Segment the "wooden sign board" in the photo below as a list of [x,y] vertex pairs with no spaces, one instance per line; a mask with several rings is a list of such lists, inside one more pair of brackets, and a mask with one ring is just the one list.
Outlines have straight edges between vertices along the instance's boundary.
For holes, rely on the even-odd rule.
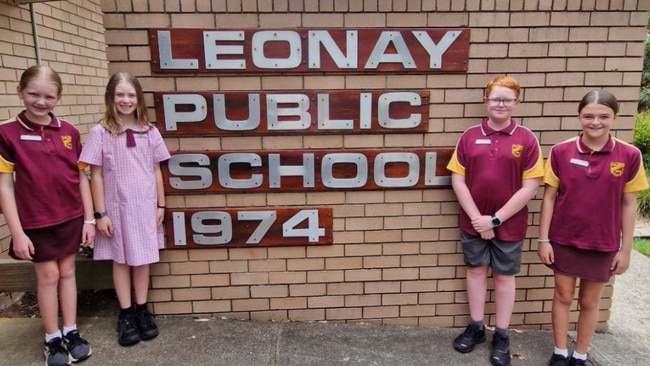
[[403,133],[428,132],[429,108],[429,91],[409,91],[384,90],[380,91],[328,91],[226,92],[211,93],[203,92],[154,92],[156,118],[164,136],[202,136],[245,135],[328,134]]
[[466,28],[434,28],[412,29],[399,28],[319,29],[210,29],[188,28],[153,28],[148,30],[152,72],[156,74],[169,73],[205,73],[228,74],[273,73],[401,73],[464,72],[468,69],[470,30]]
[[226,209],[211,208],[191,209],[168,209],[165,215],[166,249],[216,248],[249,247],[307,245],[325,245],[333,243],[332,229],[333,225],[332,208],[328,207],[308,208],[280,207],[265,207],[263,208]]
[[445,168],[454,150],[450,149],[410,149],[406,150],[304,150],[300,151],[288,150],[266,151],[211,151],[175,153],[162,167],[165,194],[193,194],[221,192],[233,193],[240,192],[290,192],[401,189],[446,188],[450,186],[450,172]]

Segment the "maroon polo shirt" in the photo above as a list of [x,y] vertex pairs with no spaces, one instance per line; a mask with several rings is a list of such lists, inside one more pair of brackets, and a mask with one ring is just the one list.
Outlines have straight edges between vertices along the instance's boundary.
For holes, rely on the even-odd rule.
[[635,147],[621,140],[610,136],[608,143],[599,151],[594,151],[582,143],[581,137],[575,137],[554,146],[551,150],[545,168],[544,182],[558,189],[558,194],[556,198],[549,233],[549,239],[558,244],[580,248],[608,252],[617,251],[620,245],[622,222],[622,197],[624,193],[644,190],[649,188],[640,151]]
[[[466,130],[459,140],[447,168],[454,173],[462,175],[474,201],[482,215],[492,215],[503,206],[521,187],[524,179],[542,178],[543,174],[543,161],[540,147],[537,138],[530,130],[511,121],[508,127],[498,132],[490,128],[486,117],[480,125],[474,126]],[[527,231],[528,212],[526,206],[507,220],[499,227],[495,228],[495,234],[498,239],[504,241],[518,241],[524,239]],[[471,220],[465,212],[461,210],[459,221],[460,229],[470,235],[478,235],[471,225]]]
[[79,170],[78,159],[82,147],[78,130],[70,123],[52,116],[51,124],[44,126],[33,123],[26,118],[23,111],[17,117],[0,124],[0,173],[15,173],[14,191],[20,220],[24,229],[32,229],[52,226],[82,216],[83,210],[79,184]]

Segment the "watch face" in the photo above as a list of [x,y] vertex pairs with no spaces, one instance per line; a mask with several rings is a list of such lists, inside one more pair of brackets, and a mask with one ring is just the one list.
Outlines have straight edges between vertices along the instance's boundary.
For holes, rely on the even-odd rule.
[[493,217],[492,219],[492,223],[494,226],[498,226],[501,225],[501,220],[497,217]]

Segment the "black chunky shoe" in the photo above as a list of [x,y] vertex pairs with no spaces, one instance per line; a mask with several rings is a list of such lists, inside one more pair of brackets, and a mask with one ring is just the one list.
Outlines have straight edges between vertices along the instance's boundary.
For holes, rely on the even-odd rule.
[[120,314],[118,321],[117,332],[118,330],[118,343],[122,346],[130,346],[138,343],[141,339],[134,319],[134,315],[133,311],[129,311],[124,314]]
[[456,350],[462,353],[466,353],[470,352],[474,349],[475,345],[482,343],[486,341],[486,336],[485,327],[480,328],[474,324],[470,324],[466,328],[454,341],[453,345]]
[[573,357],[572,356],[569,360],[569,366],[586,366],[586,360],[577,359]]
[[549,366],[569,366],[569,359],[566,357],[562,355],[556,354],[554,353],[549,361]]
[[492,346],[492,351],[490,357],[490,361],[492,365],[497,366],[511,366],[511,359],[509,347],[509,337],[495,332],[493,335]]
[[92,355],[92,350],[90,344],[84,339],[80,335],[78,330],[73,330],[68,333],[63,337],[63,341],[68,351],[70,356],[70,360],[74,363],[82,361],[86,359]]
[[140,339],[145,340],[149,340],[154,338],[159,335],[159,330],[153,319],[152,314],[148,310],[144,309],[142,310],[136,310],[135,321],[139,335]]

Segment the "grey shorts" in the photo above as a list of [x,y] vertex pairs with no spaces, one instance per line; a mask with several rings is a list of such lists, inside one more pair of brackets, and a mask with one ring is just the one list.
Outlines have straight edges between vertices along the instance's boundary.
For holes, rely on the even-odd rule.
[[477,267],[490,266],[494,272],[505,275],[515,275],[519,273],[520,269],[523,240],[511,242],[501,241],[496,238],[489,240],[485,240],[478,236],[471,236],[461,231],[461,240],[464,256],[465,264],[470,267]]

